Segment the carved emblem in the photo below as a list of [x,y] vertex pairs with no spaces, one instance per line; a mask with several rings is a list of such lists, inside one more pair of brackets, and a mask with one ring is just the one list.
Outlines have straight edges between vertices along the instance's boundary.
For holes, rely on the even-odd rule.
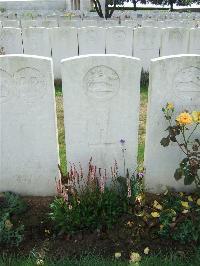
[[86,93],[88,96],[96,99],[105,100],[111,99],[113,97],[117,94],[120,86],[120,80],[118,75],[113,69],[106,66],[100,65],[102,66],[97,66],[89,70],[87,74],[85,75],[83,84],[84,84],[85,89]]
[[19,92],[20,96],[25,102],[30,103],[34,102],[37,100],[39,100],[44,97],[46,90],[46,83],[44,77],[44,76],[39,70],[34,68],[27,67],[25,68],[20,69],[15,73],[15,77]]

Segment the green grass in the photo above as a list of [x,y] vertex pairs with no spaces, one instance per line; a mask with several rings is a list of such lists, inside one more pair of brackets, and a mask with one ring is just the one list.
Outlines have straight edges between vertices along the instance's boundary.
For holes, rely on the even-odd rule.
[[123,261],[111,259],[107,259],[100,257],[89,255],[84,256],[78,260],[74,259],[63,258],[62,260],[45,260],[43,264],[37,264],[37,259],[33,258],[0,258],[0,266],[34,266],[38,265],[51,266],[126,266],[130,265],[147,266],[188,266],[200,266],[200,251],[197,251],[197,253],[190,257],[182,257],[172,254],[168,256],[163,256],[159,255],[155,256],[150,256],[144,255],[141,261],[137,264],[131,264],[127,261]]
[[[55,85],[56,91],[55,90],[56,97],[57,114],[58,126],[58,132],[59,146],[59,150],[61,169],[65,174],[67,170],[66,166],[66,162],[65,141],[64,120],[63,103],[62,87],[59,83]],[[141,97],[140,116],[139,135],[138,156],[138,164],[141,166],[143,164],[144,156],[144,152],[145,144],[144,146],[145,141],[146,123],[146,112],[148,96],[148,91],[147,87],[142,87],[141,90]]]

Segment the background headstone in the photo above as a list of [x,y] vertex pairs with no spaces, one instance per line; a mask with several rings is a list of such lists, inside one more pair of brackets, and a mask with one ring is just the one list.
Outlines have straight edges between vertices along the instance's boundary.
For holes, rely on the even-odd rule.
[[65,58],[70,57],[77,56],[78,54],[78,47],[77,32],[77,28],[70,28],[72,27],[64,28],[57,28],[59,27],[55,28],[49,29],[49,32],[51,41],[52,55],[54,66],[54,75],[56,79],[60,79],[61,77],[61,60]]
[[180,54],[186,54],[188,49],[189,35],[189,30],[185,28],[164,28],[166,29],[162,29],[161,47],[160,52],[160,56],[164,56]]
[[0,28],[0,48],[2,48],[2,46],[5,53],[6,54],[21,54],[23,53],[22,38],[21,33],[21,29],[17,28]]
[[161,42],[161,37],[160,30],[159,28],[151,27],[143,27],[135,29],[134,30],[133,53],[135,57],[136,57],[140,58],[142,62],[142,66],[144,70],[145,71],[149,71],[150,61],[151,59],[159,57],[159,53]]
[[133,28],[120,26],[115,26],[117,27],[110,27],[107,29],[106,36],[106,53],[109,54],[117,54],[129,56],[132,56],[133,38]]
[[23,195],[46,196],[55,194],[55,179],[58,175],[58,152],[57,133],[55,109],[55,95],[53,82],[52,61],[51,59],[21,55],[11,55],[9,56],[0,56],[0,126],[1,124],[0,153],[1,162],[0,169],[0,192],[7,191],[12,191]]
[[49,29],[42,27],[35,28],[33,27],[29,27],[31,28],[26,28],[22,30],[22,34],[24,51],[25,54],[35,55],[42,56],[51,57],[51,47],[50,42]]
[[[176,112],[173,119],[175,119],[178,114],[186,109],[190,111],[200,109],[200,56],[190,55],[179,55],[177,56],[164,57],[162,58],[152,60],[150,77],[149,96],[149,100],[147,114],[147,128],[145,150],[146,185],[149,191],[159,192],[166,188],[166,186],[172,187],[178,190],[188,190],[192,188],[184,185],[182,181],[177,182],[174,178],[174,174],[180,163],[184,155],[179,149],[176,144],[171,144],[166,149],[159,143],[163,137],[167,137],[165,131],[168,125],[162,112],[162,107],[165,107],[168,101],[174,103]],[[198,133],[197,131],[197,137],[199,138]]]
[[78,29],[78,33],[79,49],[79,55],[94,54],[105,54],[106,38],[106,29],[101,27],[85,27]]

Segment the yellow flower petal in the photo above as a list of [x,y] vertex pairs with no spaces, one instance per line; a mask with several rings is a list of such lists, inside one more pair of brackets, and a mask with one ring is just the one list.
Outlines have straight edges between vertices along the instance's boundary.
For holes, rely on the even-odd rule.
[[4,224],[6,228],[6,229],[10,230],[13,226],[13,225],[10,220],[6,220]]
[[149,247],[146,247],[144,250],[144,254],[148,255],[150,251]]
[[162,206],[155,200],[154,201],[153,207],[159,210],[162,210]]
[[181,212],[184,214],[188,213],[190,211],[185,209]]
[[191,124],[193,121],[192,117],[189,113],[185,112],[181,113],[176,119],[176,120],[181,126],[182,124],[182,126]]
[[116,252],[115,255],[116,260],[117,259],[121,257],[121,252]]
[[197,200],[197,205],[200,206],[200,198],[198,199]]
[[140,262],[141,261],[141,257],[139,253],[133,252],[132,252],[130,256],[130,262],[135,262],[133,263]]
[[193,111],[192,114],[192,118],[195,123],[200,123],[200,111]]
[[179,194],[182,198],[184,194],[183,192],[179,192]]
[[188,201],[192,202],[193,201],[192,196],[188,196]]
[[169,110],[173,110],[174,108],[174,104],[172,103],[167,103],[166,108]]
[[157,212],[152,212],[151,215],[154,219],[155,218],[160,217],[160,214]]
[[181,201],[182,206],[185,208],[189,208],[189,206],[188,202]]

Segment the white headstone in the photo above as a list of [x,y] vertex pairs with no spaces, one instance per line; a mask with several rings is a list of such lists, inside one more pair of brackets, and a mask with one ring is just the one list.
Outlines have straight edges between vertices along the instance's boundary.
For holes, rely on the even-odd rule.
[[[186,190],[190,188],[185,186],[182,181],[175,181],[174,176],[175,171],[178,167],[184,155],[179,149],[175,143],[165,148],[160,144],[161,139],[167,136],[165,131],[168,126],[161,109],[166,106],[167,102],[171,102],[174,103],[176,112],[174,116],[174,120],[178,114],[186,109],[190,111],[200,109],[200,56],[196,55],[178,55],[176,56],[163,57],[161,58],[152,60],[150,72],[149,103],[147,113],[147,128],[145,150],[146,185],[149,191],[159,192],[166,188],[166,186],[172,187],[179,190]],[[197,132],[197,138],[199,138]]]
[[133,28],[120,26],[115,26],[117,27],[111,27],[107,29],[106,36],[106,53],[109,54],[119,54],[121,55],[132,56],[133,50],[132,52],[133,44]]
[[4,20],[2,23],[4,28],[5,27],[14,27],[18,28],[20,25],[19,21],[17,20]]
[[94,54],[105,54],[106,38],[106,29],[101,27],[85,27],[78,29],[78,33],[79,49],[79,55]]
[[88,162],[92,156],[94,164],[103,169],[106,168],[110,176],[110,168],[114,163],[114,159],[118,163],[120,175],[124,175],[124,164],[122,148],[119,141],[124,138],[126,149],[125,153],[126,167],[132,172],[137,165],[138,127],[140,87],[140,73],[141,71],[140,60],[136,58],[113,55],[92,55],[90,56],[83,56],[67,59],[62,61],[62,74],[64,102],[66,139],[68,166],[70,162],[77,164],[80,162],[86,174],[88,167]]
[[58,23],[57,20],[45,20],[41,21],[41,27],[50,28],[54,27],[58,27]]
[[40,27],[41,25],[41,21],[39,20],[30,20],[26,19],[28,20],[21,20],[21,27],[23,28],[36,27]]
[[49,30],[46,28],[42,27],[38,28],[31,27],[29,28],[22,29],[22,33],[24,52],[26,54],[42,56],[50,57],[51,55],[51,47],[50,43]]
[[97,26],[97,21],[95,20],[82,20],[81,23],[81,27]]
[[3,48],[5,54],[22,54],[23,52],[22,42],[21,29],[17,28],[0,28],[0,48]]
[[144,70],[145,71],[149,71],[150,61],[151,59],[159,57],[159,51],[161,43],[161,35],[160,30],[159,28],[151,27],[143,27],[135,29],[134,30],[133,52],[133,53],[135,57],[141,58],[142,62],[142,66]]
[[161,45],[160,56],[164,56],[180,54],[186,54],[188,49],[189,35],[189,31],[188,29],[180,28],[164,28],[166,29],[162,29],[162,36]]
[[54,75],[56,79],[60,79],[61,77],[61,60],[65,58],[76,56],[78,55],[78,47],[77,32],[77,28],[70,28],[72,27],[64,28],[60,28],[56,27],[58,28],[53,28],[49,30],[50,37],[51,41],[52,55],[54,66]]
[[59,26],[62,27],[80,27],[81,25],[81,20],[62,20],[59,22]]
[[191,54],[200,54],[200,28],[192,28],[194,29],[190,29],[189,43],[189,47],[188,52]]
[[0,56],[0,119],[1,131],[0,142],[1,146],[0,155],[1,160],[0,169],[0,192],[7,191],[12,191],[23,195],[46,196],[55,194],[55,179],[58,175],[57,165],[58,163],[58,150],[55,105],[55,95],[53,81],[52,63],[51,59],[33,56],[19,55],[11,55],[9,56]]

